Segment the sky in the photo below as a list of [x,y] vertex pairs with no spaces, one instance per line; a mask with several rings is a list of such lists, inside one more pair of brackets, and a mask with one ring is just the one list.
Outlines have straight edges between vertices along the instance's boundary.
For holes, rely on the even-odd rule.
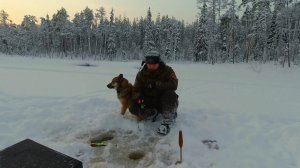
[[170,17],[175,17],[176,19],[183,20],[187,23],[192,23],[196,18],[198,12],[196,0],[74,0],[53,0],[49,1],[35,0],[0,0],[0,10],[3,10],[9,14],[9,19],[13,21],[13,23],[20,24],[22,21],[25,15],[31,15],[36,16],[39,22],[41,17],[45,17],[48,13],[50,17],[63,7],[66,9],[71,19],[74,17],[74,14],[78,13],[88,7],[94,11],[102,6],[106,9],[107,14],[111,11],[112,7],[115,11],[115,16],[117,17],[121,15],[130,18],[131,22],[135,18],[145,17],[147,13],[148,8],[150,7],[152,14],[153,21],[157,16],[159,12],[161,16],[163,15],[167,15]]

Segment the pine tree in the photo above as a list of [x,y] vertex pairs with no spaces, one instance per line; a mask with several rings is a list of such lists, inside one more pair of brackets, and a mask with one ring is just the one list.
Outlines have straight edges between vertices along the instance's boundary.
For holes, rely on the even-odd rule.
[[[105,7],[100,7],[97,11],[95,15],[97,20],[99,20],[96,22],[99,22],[98,29],[97,27],[96,34],[97,39],[96,42],[96,49],[98,49],[101,56],[102,55],[106,54],[106,49],[108,34],[109,23],[106,17],[106,12],[104,8]],[[97,50],[96,53],[98,53]]]
[[250,57],[251,57],[253,50],[254,43],[255,39],[252,37],[254,37],[252,33],[253,20],[253,15],[252,13],[249,5],[247,5],[244,13],[241,19],[242,31],[243,31],[242,33],[244,48],[243,46],[244,54],[243,61],[246,61],[248,64],[249,58]]
[[0,13],[0,24],[1,26],[5,26],[9,24],[8,22],[10,21],[9,18],[9,17],[8,13],[3,10],[1,10]]
[[138,19],[134,19],[134,20],[132,24],[132,30],[130,36],[132,40],[132,49],[133,55],[132,55],[133,57],[131,58],[136,59],[140,59],[139,57],[140,47],[141,49],[140,42],[142,37],[141,36],[141,32],[139,28],[138,21]]
[[176,55],[179,50],[180,38],[181,37],[180,30],[180,23],[173,18],[172,21],[173,21],[172,28],[172,36],[171,40],[172,48],[173,61],[174,61],[178,58],[177,57]]
[[202,61],[207,61],[208,59],[208,49],[207,26],[207,7],[205,3],[204,2],[203,7],[201,13],[201,18],[200,16],[198,26],[197,28],[195,37],[194,50],[194,60],[195,62]]
[[109,33],[107,43],[107,54],[109,59],[111,60],[115,59],[116,53],[116,38],[115,25],[114,10],[112,9],[110,13],[109,31]]
[[0,13],[0,50],[1,48],[0,52],[2,52],[6,54],[9,54],[10,50],[9,52],[10,44],[10,39],[12,38],[8,37],[12,35],[9,32],[9,17],[8,13],[3,10],[1,10]]
[[57,11],[57,13],[53,15],[51,22],[52,24],[53,30],[52,34],[53,38],[54,52],[55,50],[58,54],[62,54],[66,57],[67,56],[68,46],[69,46],[68,43],[70,40],[71,35],[72,37],[72,31],[70,31],[71,27],[71,23],[68,19],[69,16],[64,8],[61,8],[61,9]]
[[300,41],[300,2],[296,2],[291,8],[291,28],[293,29],[291,33],[291,38],[292,42],[291,51],[292,60],[291,61],[295,64],[299,64],[300,62],[300,51],[299,47]]
[[106,12],[104,7],[100,7],[99,9],[96,9],[95,17],[97,21],[97,25],[96,26],[103,24],[106,18]]
[[162,30],[163,32],[162,27],[162,23],[160,13],[159,13],[156,19],[154,26],[154,32],[153,30],[154,38],[154,43],[156,44],[156,48],[161,51],[163,51],[163,49],[161,45],[162,45]]
[[273,14],[270,27],[268,33],[267,45],[266,48],[267,48],[268,60],[277,60],[276,55],[276,48],[278,44],[278,29],[276,21],[277,15],[277,14],[274,10]]
[[38,43],[38,38],[37,34],[38,32],[37,21],[35,16],[27,15],[25,15],[20,27],[21,29],[21,33],[23,33],[23,38],[21,39],[25,40],[22,42],[24,49],[23,47],[24,54],[30,54],[34,55],[37,53]]
[[77,35],[77,40],[79,44],[79,51],[84,53],[86,54],[82,54],[82,58],[83,57],[86,55],[92,56],[92,37],[94,36],[93,34],[94,22],[93,24],[94,19],[94,15],[92,10],[87,7],[84,10],[79,13],[76,13],[73,21],[76,29]]
[[[201,11],[205,3],[207,10],[207,20],[206,25],[207,29],[206,34],[207,32],[207,51],[208,49],[207,61],[212,64],[213,64],[216,62],[218,54],[217,50],[219,50],[220,46],[221,46],[219,41],[221,37],[219,29],[217,23],[219,23],[221,10],[222,3],[226,2],[224,0],[224,2],[220,0],[197,0],[197,2],[199,5],[198,7]],[[218,19],[217,17],[218,15]]]
[[170,60],[172,55],[171,52],[170,43],[171,45],[171,22],[167,14],[166,16],[162,16],[160,23],[160,30],[161,28],[160,35],[160,48],[163,54],[164,60]]
[[153,32],[154,27],[153,24],[152,20],[152,16],[150,8],[150,6],[147,13],[147,16],[145,24],[145,36],[144,40],[143,49],[144,53],[146,53],[155,49],[156,48]]
[[84,30],[86,34],[87,33],[86,39],[87,38],[88,51],[89,55],[92,55],[92,47],[91,40],[93,39],[91,39],[93,35],[92,33],[93,25],[94,15],[92,10],[87,7],[86,7],[82,13],[81,13],[83,16],[83,23],[84,27],[83,28],[83,32]]
[[225,35],[223,35],[223,39],[225,36],[224,43],[226,40],[226,51],[227,51],[226,55],[227,55],[230,62],[234,63],[240,59],[238,58],[239,52],[239,43],[238,43],[240,38],[239,31],[241,26],[237,15],[236,14],[236,4],[235,0],[232,0],[229,4],[230,6],[228,10],[225,14],[223,18],[224,23],[222,24],[225,30],[223,30],[223,32],[225,31]]
[[51,22],[49,18],[49,15],[47,15],[46,18],[41,18],[40,33],[39,32],[40,36],[39,34],[42,43],[39,45],[41,45],[40,47],[42,48],[41,53],[51,54],[50,53],[52,45],[52,41],[51,34],[52,30],[51,26]]

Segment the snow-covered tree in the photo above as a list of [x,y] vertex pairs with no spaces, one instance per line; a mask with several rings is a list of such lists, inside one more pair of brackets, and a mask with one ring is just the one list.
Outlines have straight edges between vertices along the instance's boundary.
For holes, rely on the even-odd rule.
[[202,61],[208,61],[208,39],[207,35],[208,29],[207,27],[208,17],[207,18],[208,13],[206,4],[204,2],[203,6],[199,20],[198,25],[196,29],[196,32],[194,44],[194,60],[195,62]]
[[226,60],[235,63],[235,62],[241,60],[237,57],[239,57],[239,53],[240,45],[239,46],[240,40],[240,30],[241,25],[238,17],[236,13],[236,4],[235,0],[232,0],[229,4],[231,5],[230,6],[228,10],[223,16],[221,20],[221,24],[222,40],[222,61],[225,62]]
[[52,30],[51,23],[49,16],[50,15],[46,15],[46,18],[41,17],[41,23],[39,31],[39,37],[41,41],[40,48],[42,49],[41,52],[42,53],[50,54],[51,49],[52,45],[52,38],[51,34]]
[[106,12],[105,8],[101,6],[98,10],[97,8],[96,11],[95,16],[97,25],[96,26],[103,24],[106,18]]
[[143,48],[144,53],[146,53],[150,51],[151,51],[156,48],[153,32],[154,32],[154,28],[153,24],[154,24],[152,20],[152,16],[150,8],[150,6],[147,13],[147,15],[145,23],[145,34]]
[[9,17],[8,13],[3,10],[1,10],[0,13],[0,46],[1,52],[6,53],[6,55],[9,51],[9,36],[8,38],[9,32],[9,27],[8,23]]
[[98,23],[97,29],[95,30],[96,38],[95,46],[96,50],[96,54],[105,55],[106,53],[108,35],[109,27],[109,22],[106,17],[106,11],[104,7],[100,7],[100,8],[96,10],[95,16],[96,20],[96,23]]
[[253,57],[252,59],[258,61],[265,61],[265,60],[264,56],[266,52],[267,40],[267,35],[268,25],[269,27],[272,14],[271,16],[271,11],[270,7],[271,5],[271,1],[269,0],[263,0],[265,1],[257,0],[253,0],[251,1],[247,0],[243,0],[241,4],[245,6],[245,5],[249,4],[253,7],[251,11],[253,15],[253,23],[251,31],[251,34],[247,34],[252,38],[249,38],[249,41],[253,41],[253,37],[255,38],[254,42],[255,40],[254,48],[250,48],[254,50],[250,52]]
[[244,52],[243,61],[244,61],[248,62],[250,57],[252,56],[254,45],[255,40],[253,34],[252,35],[253,19],[254,21],[252,10],[250,6],[248,5],[247,5],[243,15],[242,15],[241,19],[241,23],[242,29],[241,27],[242,37],[242,49]]
[[[84,10],[79,13],[76,13],[74,18],[73,21],[77,34],[77,36],[79,44],[80,51],[83,52],[87,53],[88,55],[92,55],[92,42],[91,42],[93,35],[93,30],[94,26],[93,24],[94,18],[93,11],[87,7]],[[83,56],[85,55],[84,53]]]
[[172,49],[173,61],[176,61],[178,59],[177,56],[177,52],[179,51],[179,47],[181,35],[180,33],[181,33],[180,29],[181,27],[180,22],[176,21],[173,17],[173,22],[172,37]]
[[277,14],[274,10],[272,17],[269,29],[267,32],[268,35],[266,36],[268,37],[267,42],[267,47],[266,45],[267,53],[267,60],[278,60],[277,56],[276,49],[278,45],[278,28],[276,20],[277,16]]
[[1,10],[0,13],[0,25],[4,26],[2,25],[8,25],[10,20],[9,21],[9,17],[8,13],[3,10]]
[[35,16],[28,15],[24,16],[24,17],[20,27],[20,33],[22,33],[23,39],[22,37],[23,43],[22,41],[23,47],[23,49],[24,53],[28,54],[32,54],[34,55],[38,52],[36,51],[38,48],[38,31],[37,20]]
[[208,39],[207,44],[208,53],[207,57],[207,61],[212,64],[217,61],[217,58],[219,54],[217,51],[221,48],[221,33],[219,28],[218,25],[220,22],[221,14],[221,10],[226,7],[226,1],[224,0],[197,0],[198,6],[201,12],[204,5],[205,3],[207,10],[207,20],[206,24],[207,30],[207,35]]
[[65,58],[67,55],[67,53],[70,45],[69,44],[71,40],[72,33],[71,28],[71,23],[68,19],[69,16],[64,8],[59,9],[56,14],[54,14],[51,21],[53,29],[52,35],[53,37],[53,41],[54,51],[60,54],[64,54]]
[[109,33],[107,43],[107,54],[109,59],[111,60],[115,58],[116,54],[117,50],[116,52],[116,33],[115,29],[116,29],[114,21],[115,21],[114,14],[114,10],[112,9],[110,13],[109,31]]
[[256,44],[255,48],[254,57],[253,59],[257,61],[265,61],[264,54],[267,44],[267,33],[269,22],[270,24],[271,17],[270,2],[268,1],[260,1],[256,3],[255,3],[253,7],[255,21],[254,19],[254,27],[253,25],[254,32],[256,36]]
[[300,62],[300,42],[300,2],[296,2],[291,8],[291,38],[292,42],[291,47],[291,54],[292,58],[291,61],[295,63],[293,64],[299,64]]
[[134,19],[133,23],[132,24],[132,28],[130,36],[132,41],[131,40],[132,44],[132,51],[133,53],[132,58],[135,59],[141,59],[139,55],[139,54],[141,50],[141,44],[142,46],[141,42],[142,36],[139,26],[138,19]]

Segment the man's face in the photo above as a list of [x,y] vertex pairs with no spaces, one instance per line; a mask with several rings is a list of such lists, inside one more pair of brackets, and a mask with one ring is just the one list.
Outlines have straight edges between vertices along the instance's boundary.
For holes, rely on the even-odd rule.
[[150,71],[154,71],[158,69],[159,68],[159,64],[158,63],[156,64],[145,64],[147,65],[147,69]]

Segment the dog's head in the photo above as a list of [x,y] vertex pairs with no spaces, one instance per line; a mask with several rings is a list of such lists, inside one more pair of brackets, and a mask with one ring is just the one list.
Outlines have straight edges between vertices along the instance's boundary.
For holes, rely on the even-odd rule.
[[123,74],[122,74],[118,75],[119,76],[113,78],[111,82],[106,86],[111,89],[116,89],[126,85],[128,85],[128,80],[123,77]]

